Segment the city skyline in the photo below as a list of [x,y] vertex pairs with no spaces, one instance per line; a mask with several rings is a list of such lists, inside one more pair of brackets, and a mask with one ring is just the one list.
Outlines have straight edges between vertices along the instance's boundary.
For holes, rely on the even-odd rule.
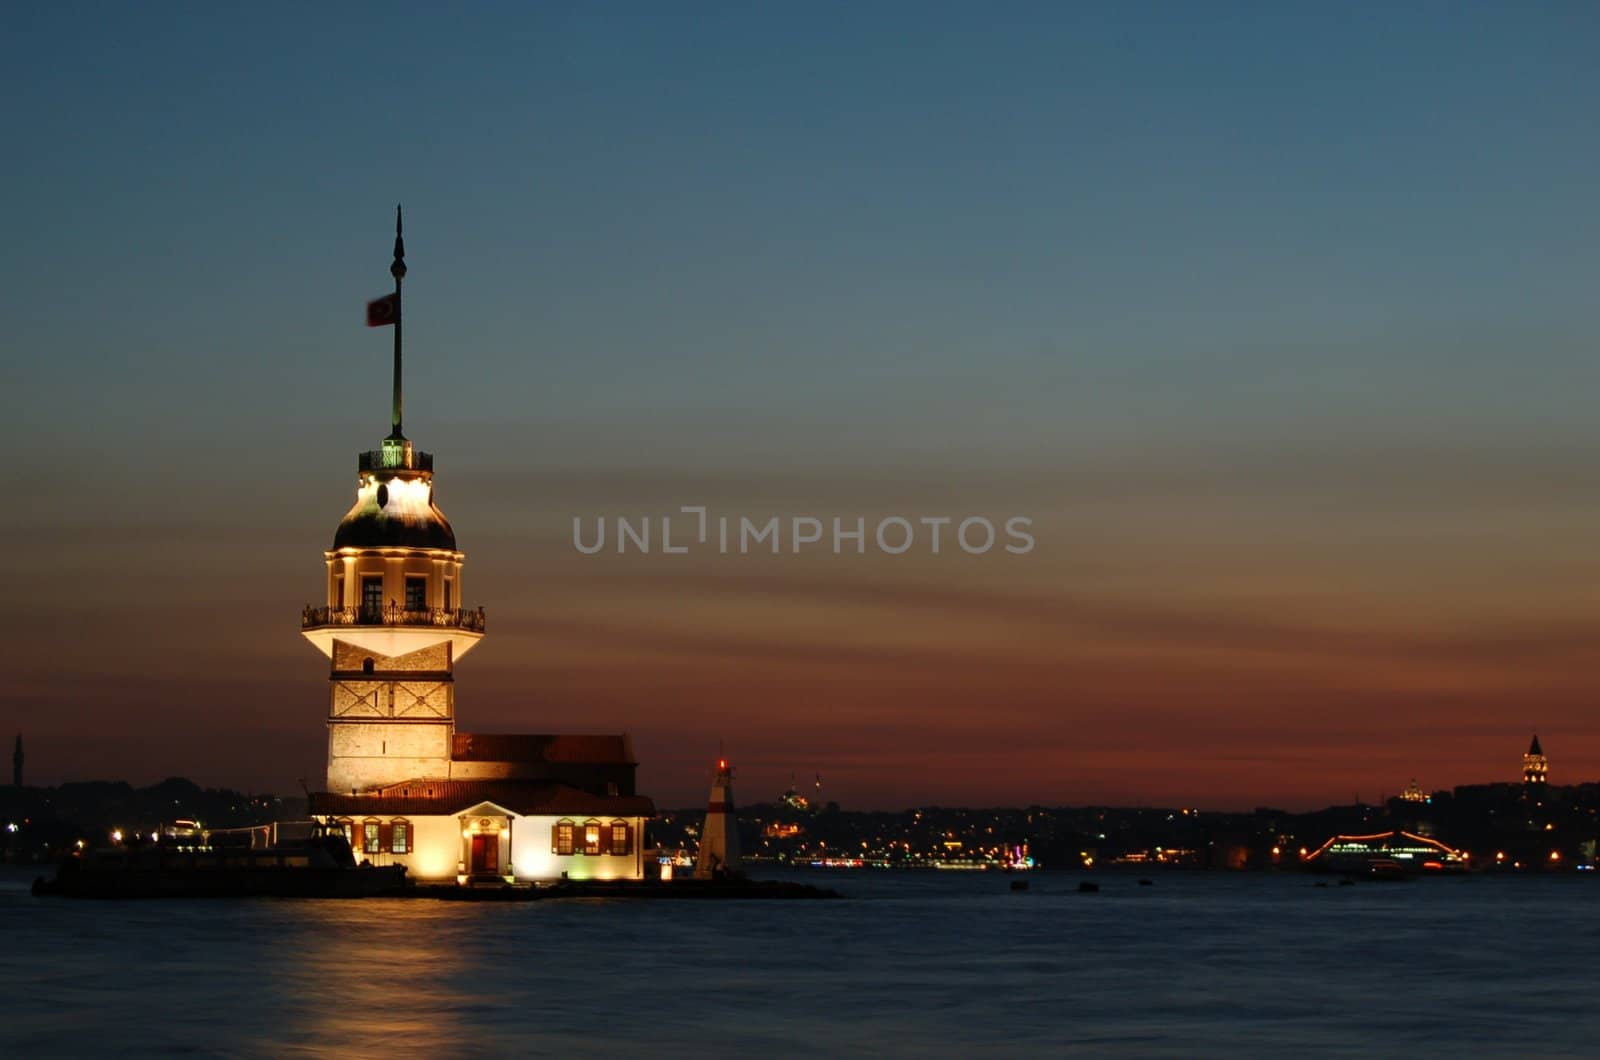
[[[0,308],[7,321],[7,571],[18,604],[0,616],[15,678],[0,693],[0,723],[25,733],[30,780],[190,778],[285,794],[321,771],[324,676],[301,645],[294,617],[321,594],[320,560],[354,488],[353,458],[388,430],[388,336],[362,327],[362,303],[385,292],[392,202],[407,203],[407,435],[436,457],[440,497],[468,554],[462,605],[486,607],[492,631],[459,681],[478,730],[629,731],[645,788],[664,806],[699,800],[719,746],[759,791],[820,771],[841,804],[1324,806],[1354,797],[1514,778],[1520,749],[1537,730],[1561,784],[1600,779],[1593,685],[1596,498],[1592,295],[1600,254],[1589,197],[1596,164],[1592,9],[1558,6],[1437,16],[1362,8],[1336,16],[1139,8],[1090,16],[1035,8],[1006,28],[954,11],[941,21],[731,15],[679,20],[480,11],[474,20],[320,11],[318,35],[235,12],[170,18],[28,11],[4,48],[13,82],[30,90],[6,121],[17,164],[4,178],[18,211],[0,254]],[[686,504],[755,517],[1029,516],[1038,546],[1026,555],[583,555],[572,546],[573,518],[671,516]]]

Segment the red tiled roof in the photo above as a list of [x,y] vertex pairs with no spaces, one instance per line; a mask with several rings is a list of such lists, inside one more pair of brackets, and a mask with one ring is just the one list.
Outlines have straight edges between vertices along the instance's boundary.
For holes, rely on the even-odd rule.
[[462,781],[420,779],[392,785],[367,794],[311,793],[308,812],[320,816],[358,816],[381,815],[422,816],[454,815],[483,802],[491,802],[521,816],[533,815],[615,817],[654,816],[654,801],[644,796],[600,796],[561,784],[512,780]]
[[453,737],[452,759],[458,761],[529,762],[554,762],[592,764],[635,764],[628,735],[546,734],[533,735],[506,734],[456,733]]

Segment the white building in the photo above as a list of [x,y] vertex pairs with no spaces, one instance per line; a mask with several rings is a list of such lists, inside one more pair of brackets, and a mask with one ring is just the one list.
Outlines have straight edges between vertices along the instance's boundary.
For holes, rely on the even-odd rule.
[[344,826],[359,860],[407,864],[411,877],[426,881],[488,879],[527,881],[642,878],[644,824],[655,812],[650,800],[634,793],[635,761],[626,735],[508,735],[457,733],[453,667],[485,634],[484,611],[462,607],[464,554],[435,499],[432,455],[415,450],[402,433],[400,285],[406,271],[398,223],[393,266],[397,291],[368,322],[395,327],[393,431],[379,449],[359,455],[357,501],[342,519],[326,557],[326,606],[305,608],[301,630],[331,661],[327,790],[310,796],[311,815]]

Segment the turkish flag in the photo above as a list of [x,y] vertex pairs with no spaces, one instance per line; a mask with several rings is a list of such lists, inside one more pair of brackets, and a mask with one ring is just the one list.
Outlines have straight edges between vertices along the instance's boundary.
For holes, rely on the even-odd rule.
[[380,327],[394,324],[399,314],[399,302],[397,294],[392,293],[367,303],[367,326],[372,327]]

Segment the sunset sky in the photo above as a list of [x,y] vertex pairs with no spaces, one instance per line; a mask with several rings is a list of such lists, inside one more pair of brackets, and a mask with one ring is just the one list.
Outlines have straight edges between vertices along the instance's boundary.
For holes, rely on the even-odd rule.
[[[490,634],[456,672],[462,731],[630,731],[642,789],[667,806],[703,800],[719,741],[738,766],[740,801],[770,800],[796,775],[847,807],[1092,803],[1301,808],[1513,776],[1536,729],[1557,784],[1600,779],[1600,368],[1595,307],[1600,298],[1600,9],[1575,3],[1338,5],[1317,16],[1253,4],[814,6],[683,5],[695,15],[650,15],[657,5],[476,5],[433,15],[380,6],[36,6],[5,17],[0,295],[5,584],[0,736],[25,733],[30,783],[188,775],[203,783],[290,793],[325,770],[327,661],[298,635],[299,608],[323,595],[323,552],[354,495],[356,455],[388,432],[390,332],[363,327],[362,303],[386,291],[394,202],[406,203],[407,435],[437,458],[438,498],[467,554],[465,602],[487,608]],[[571,520],[665,515],[694,503],[733,517],[1030,516],[1038,546],[1027,555],[579,555]]]

